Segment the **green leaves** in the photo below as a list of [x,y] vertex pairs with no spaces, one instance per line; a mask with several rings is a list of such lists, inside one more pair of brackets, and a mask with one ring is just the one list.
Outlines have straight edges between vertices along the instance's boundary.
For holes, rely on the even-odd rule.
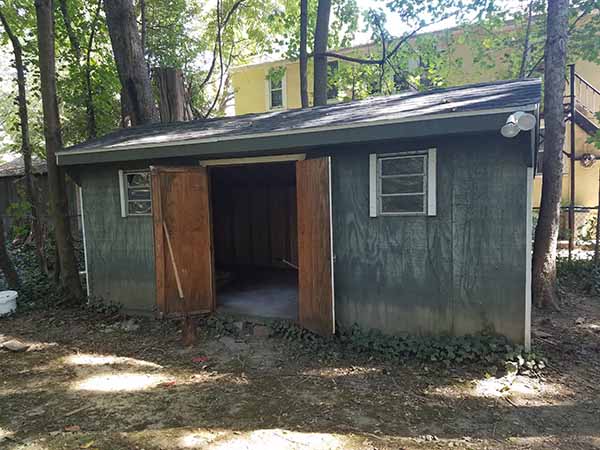
[[363,354],[397,360],[412,360],[437,363],[447,366],[467,364],[472,365],[481,365],[483,369],[494,365],[503,369],[507,362],[512,362],[520,373],[529,373],[538,372],[547,366],[547,361],[535,353],[526,353],[523,347],[512,345],[505,337],[488,334],[471,335],[458,337],[444,336],[388,336],[377,330],[366,331],[355,325],[349,329],[339,329],[335,338],[322,338],[290,322],[280,321],[272,326],[275,335],[288,340],[297,342],[311,350],[324,352],[343,351],[355,354]]

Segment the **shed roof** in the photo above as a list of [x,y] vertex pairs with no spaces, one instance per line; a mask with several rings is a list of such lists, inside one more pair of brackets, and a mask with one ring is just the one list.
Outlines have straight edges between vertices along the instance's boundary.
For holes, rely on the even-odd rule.
[[[24,164],[22,156],[19,156],[11,161],[1,164],[0,165],[0,178],[9,177],[20,176],[24,175]],[[46,160],[33,155],[32,160],[32,172],[35,174],[45,174],[47,170]]]
[[[323,134],[334,131],[364,129],[379,126],[433,119],[444,119],[463,116],[477,116],[521,110],[532,110],[540,103],[541,83],[539,78],[476,84],[424,92],[410,92],[384,97],[376,97],[364,100],[303,109],[297,109],[214,119],[164,124],[153,124],[116,131],[103,137],[76,145],[58,153],[58,163],[66,165],[93,162],[173,156],[217,153],[216,143],[227,142],[230,150],[234,144],[239,146],[238,151],[243,151],[247,140],[280,137],[269,144],[281,148],[313,143],[308,137],[315,133]],[[356,141],[352,133],[343,133],[335,143]],[[112,153],[110,158],[85,159],[84,154]],[[183,152],[165,153],[158,148],[189,147]],[[150,152],[124,152],[139,149],[154,150]],[[259,149],[255,146],[247,146],[255,151]],[[116,150],[123,154],[116,156]]]

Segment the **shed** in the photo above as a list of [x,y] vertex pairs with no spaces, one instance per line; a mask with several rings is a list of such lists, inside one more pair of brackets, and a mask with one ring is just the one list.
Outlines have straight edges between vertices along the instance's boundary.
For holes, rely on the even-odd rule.
[[529,79],[463,86],[420,93],[407,93],[327,106],[171,124],[157,124],[122,130],[59,152],[56,159],[81,187],[89,296],[117,302],[131,313],[155,313],[164,316],[221,310],[261,316],[289,318],[318,333],[334,333],[335,327],[355,325],[392,334],[464,334],[491,331],[529,345],[530,319],[531,195],[538,127],[509,139],[499,134],[509,115],[520,110],[537,115],[541,90],[540,80]]
[[[0,164],[0,217],[4,225],[4,229],[9,231],[15,220],[14,212],[10,209],[11,205],[15,204],[25,199],[24,172],[24,165],[22,156],[18,156],[11,160]],[[39,199],[42,205],[48,205],[47,171],[46,160],[34,155],[32,158],[32,173],[34,176],[34,185]],[[76,232],[79,228],[79,210],[76,186],[71,180],[67,180],[66,186],[67,198],[69,210],[69,217],[71,221],[71,229]],[[47,207],[41,209],[41,219],[45,224],[48,220],[47,213]]]

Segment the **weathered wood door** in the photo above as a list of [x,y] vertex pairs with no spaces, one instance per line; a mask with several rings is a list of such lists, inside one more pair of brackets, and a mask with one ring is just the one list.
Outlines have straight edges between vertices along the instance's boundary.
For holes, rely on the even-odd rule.
[[298,234],[299,298],[299,317],[300,325],[314,332],[324,335],[335,333],[333,266],[331,211],[331,202],[330,157],[322,158],[298,161],[296,167]]
[[213,257],[209,178],[206,167],[151,167],[156,273],[157,305],[161,314],[169,316],[176,316],[185,312],[193,314],[212,312],[215,306]]

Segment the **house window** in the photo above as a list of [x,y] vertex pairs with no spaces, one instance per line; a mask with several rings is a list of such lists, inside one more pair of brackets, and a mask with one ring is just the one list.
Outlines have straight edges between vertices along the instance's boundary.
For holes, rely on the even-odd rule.
[[336,101],[338,98],[338,88],[336,84],[337,80],[335,78],[339,68],[338,61],[332,61],[328,63],[328,82],[327,97],[328,101]]
[[285,72],[282,76],[276,77],[270,77],[267,79],[268,87],[268,108],[271,110],[284,108]]
[[370,154],[370,217],[393,215],[436,215],[436,149],[429,149],[424,151],[406,153],[384,154]]
[[152,203],[150,177],[150,171],[119,171],[120,190],[121,198],[121,217],[150,215],[152,211]]

